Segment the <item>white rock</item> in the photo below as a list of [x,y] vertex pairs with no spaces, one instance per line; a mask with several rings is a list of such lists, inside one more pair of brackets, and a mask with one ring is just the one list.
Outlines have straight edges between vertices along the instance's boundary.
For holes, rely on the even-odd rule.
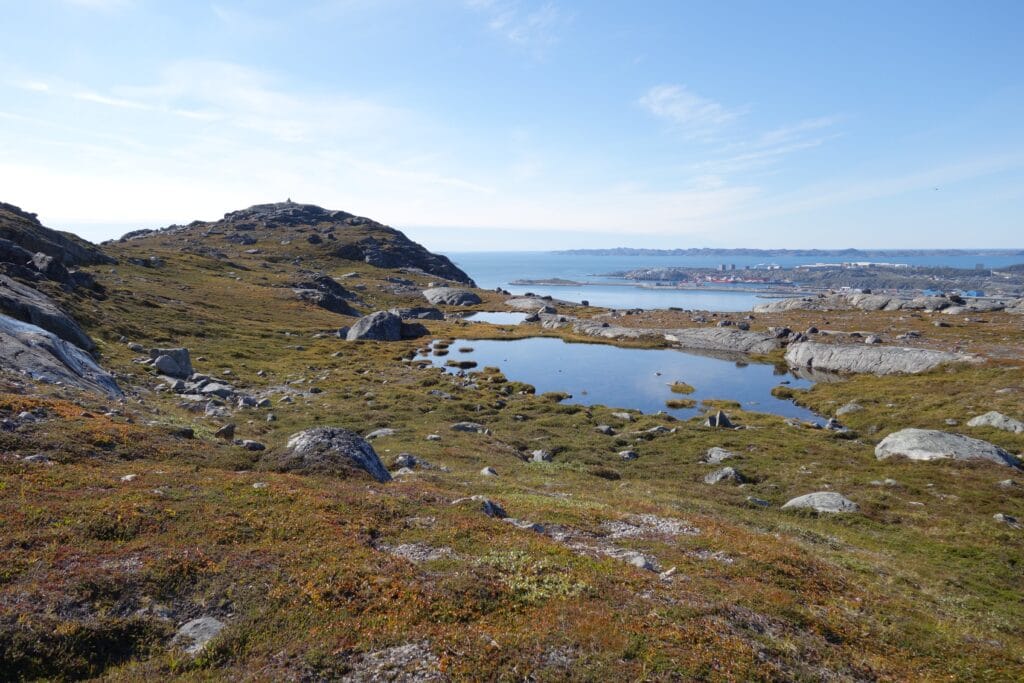
[[935,430],[909,428],[887,435],[875,448],[876,458],[880,460],[895,456],[903,456],[913,460],[923,461],[949,458],[956,460],[986,460],[1003,465],[1020,466],[1020,459],[1001,448],[985,441],[951,433]]
[[991,411],[973,418],[967,422],[967,425],[973,427],[991,427],[1005,431],[1016,433],[1024,433],[1024,422],[1007,416],[996,411]]
[[794,498],[783,505],[783,509],[809,508],[819,512],[834,513],[850,513],[859,511],[859,506],[841,494],[834,492],[815,492]]
[[223,622],[213,617],[206,616],[191,620],[180,627],[171,642],[172,646],[180,647],[193,656],[199,654],[213,638],[217,636],[226,626]]

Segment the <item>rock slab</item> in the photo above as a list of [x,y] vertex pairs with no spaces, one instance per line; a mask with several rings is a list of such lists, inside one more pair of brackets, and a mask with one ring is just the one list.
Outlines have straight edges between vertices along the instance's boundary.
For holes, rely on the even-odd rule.
[[467,289],[448,287],[437,287],[428,289],[423,291],[423,295],[432,305],[442,305],[463,306],[479,304],[482,300],[477,294]]
[[48,331],[34,325],[0,314],[0,364],[4,368],[46,383],[70,386],[115,398],[122,396],[122,392],[111,374],[104,370],[84,350]]
[[902,456],[912,460],[926,461],[941,459],[951,459],[964,461],[975,460],[986,460],[1002,465],[1021,467],[1021,461],[1015,456],[994,444],[962,435],[935,430],[910,428],[887,435],[875,448],[876,458],[880,460],[895,456]]
[[967,425],[973,427],[990,427],[1019,434],[1024,432],[1024,422],[1007,416],[996,411],[991,411],[973,418],[967,422]]
[[963,354],[924,349],[867,345],[855,345],[826,344],[815,342],[801,342],[789,346],[785,358],[790,367],[836,373],[888,375],[893,374],[915,374],[929,371],[947,363],[972,361],[972,357]]
[[859,506],[848,498],[836,492],[815,492],[791,499],[783,505],[783,509],[812,509],[818,512],[829,513],[851,513],[859,511]]

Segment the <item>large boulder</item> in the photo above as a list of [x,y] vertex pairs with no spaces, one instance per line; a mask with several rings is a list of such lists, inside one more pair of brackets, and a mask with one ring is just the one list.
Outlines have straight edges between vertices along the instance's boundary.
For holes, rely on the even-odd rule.
[[194,373],[189,350],[185,348],[173,348],[165,349],[155,348],[150,350],[150,356],[154,366],[161,374],[171,377],[185,379]]
[[782,506],[783,509],[811,509],[818,512],[829,513],[851,513],[859,511],[859,506],[848,498],[836,492],[814,492],[791,499]]
[[399,341],[402,337],[402,319],[397,315],[389,311],[378,311],[361,318],[352,325],[346,336],[347,341],[367,340],[378,341]]
[[431,304],[438,305],[462,306],[479,304],[482,300],[477,294],[467,289],[448,287],[437,287],[429,289],[423,291],[423,295]]
[[992,411],[975,417],[967,421],[967,425],[973,427],[990,427],[1019,434],[1024,432],[1024,422],[1007,416],[996,411]]
[[370,444],[357,433],[339,427],[316,427],[291,435],[284,452],[268,454],[262,461],[263,466],[279,471],[297,472],[303,474],[326,474],[347,476],[368,474],[379,482],[391,481],[391,476]]
[[105,395],[112,398],[120,397],[122,393],[112,375],[98,366],[91,356],[82,349],[50,332],[34,325],[20,321],[5,315],[0,315],[0,368],[18,373],[42,382],[67,386]]
[[928,371],[947,363],[972,361],[973,357],[957,353],[914,348],[890,347],[874,345],[848,345],[801,342],[789,346],[785,358],[790,367],[838,373],[866,373],[879,375],[900,374],[914,374]]
[[1021,463],[1018,458],[1001,448],[988,442],[957,434],[936,430],[909,428],[887,435],[875,448],[876,458],[880,460],[895,456],[902,456],[912,460],[920,460],[924,461],[940,459],[969,460],[986,460],[999,464],[1019,467]]
[[79,348],[92,352],[96,346],[74,319],[62,311],[52,299],[39,291],[12,279],[4,275],[0,275],[0,312],[48,331]]

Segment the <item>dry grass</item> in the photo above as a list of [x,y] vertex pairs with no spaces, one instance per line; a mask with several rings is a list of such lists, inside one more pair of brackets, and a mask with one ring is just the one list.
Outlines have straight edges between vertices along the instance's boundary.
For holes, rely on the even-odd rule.
[[[723,432],[643,414],[623,428],[612,407],[563,405],[494,370],[485,370],[472,390],[450,375],[402,361],[425,341],[347,344],[327,334],[349,320],[296,301],[287,285],[297,278],[292,261],[337,275],[355,270],[366,310],[420,303],[415,293],[392,293],[386,272],[358,263],[321,260],[301,241],[262,244],[259,257],[220,242],[231,263],[187,253],[178,238],[160,237],[113,247],[118,257],[156,255],[169,263],[159,270],[123,265],[97,271],[110,293],[105,301],[67,300],[101,344],[103,359],[134,390],[118,416],[103,415],[110,406],[48,388],[44,396],[0,394],[0,412],[37,411],[43,419],[0,437],[0,679],[102,676],[109,679],[334,678],[350,674],[358,653],[423,641],[450,678],[802,680],[1019,679],[1024,675],[1023,532],[993,522],[993,513],[1024,514],[1023,488],[1000,488],[998,481],[1020,476],[998,466],[875,461],[872,446],[890,430],[910,426],[942,428],[993,408],[1021,417],[1024,371],[1011,364],[952,369],[912,378],[859,377],[794,394],[824,416],[851,400],[864,408],[843,418],[856,438],[789,426],[776,416],[729,411],[743,430]],[[236,387],[272,398],[276,422],[266,422],[266,410],[237,410],[238,434],[280,449],[291,433],[314,424],[338,425],[364,433],[385,426],[398,431],[373,443],[386,464],[403,451],[449,469],[422,470],[389,483],[254,471],[257,455],[211,439],[220,422],[181,409],[119,339],[122,335],[147,346],[178,344],[190,347],[198,370],[216,375],[230,368]],[[922,342],[975,349],[1024,348],[1018,323],[995,316],[974,328],[933,328],[926,319],[828,315],[835,329],[927,330]],[[223,618],[228,628],[195,661],[167,647],[177,624],[201,614]],[[783,512],[778,506],[795,495],[831,488],[860,503],[861,514],[833,517]],[[730,462],[752,482],[742,487],[703,484],[702,454],[715,445],[739,454]],[[425,321],[435,339],[520,337],[536,328]],[[633,515],[654,515],[700,529],[697,534],[610,533]],[[499,501],[512,516],[545,525],[544,534],[486,517],[476,504],[450,504],[472,494]],[[676,573],[669,582],[594,549],[611,547],[642,552]],[[445,550],[419,565],[386,550],[406,543]],[[1024,436],[977,429],[971,433],[1020,452]],[[661,312],[626,318],[632,324],[685,324]],[[490,434],[454,433],[447,426],[462,419],[481,422]],[[661,424],[676,432],[642,439],[628,434]],[[560,527],[587,541],[577,548],[552,536]],[[556,453],[552,463],[526,462],[537,447]],[[793,328],[825,322],[799,313],[786,321]],[[16,456],[45,453],[55,465],[29,464]],[[485,292],[480,310],[500,310],[500,296]],[[181,425],[195,428],[195,440],[169,436]],[[619,425],[613,438],[593,431],[597,424]],[[617,453],[634,448],[641,457],[624,462]],[[479,477],[485,464],[497,468],[499,477]],[[750,505],[748,497],[768,500],[770,509]],[[755,326],[784,322],[759,316]],[[402,274],[424,286],[430,277]]]

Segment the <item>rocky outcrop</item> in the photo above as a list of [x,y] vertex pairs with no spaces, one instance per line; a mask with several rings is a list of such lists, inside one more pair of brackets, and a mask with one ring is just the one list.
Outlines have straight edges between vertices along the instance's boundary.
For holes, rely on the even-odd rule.
[[851,513],[859,511],[859,506],[848,498],[836,492],[815,492],[791,499],[783,505],[783,509],[809,509],[823,513]]
[[331,277],[323,275],[316,275],[309,280],[296,283],[293,290],[299,299],[313,304],[328,311],[342,315],[351,316],[357,316],[361,314],[348,302],[356,297]]
[[356,321],[349,330],[346,337],[348,341],[368,340],[377,341],[397,341],[401,339],[402,320],[399,316],[388,311],[379,311],[363,317]]
[[785,341],[770,334],[715,327],[717,328],[698,328],[669,331],[664,334],[665,340],[671,342],[680,348],[688,350],[730,352],[746,354],[767,354],[780,348]]
[[753,332],[729,328],[700,328],[669,330],[657,328],[620,327],[600,319],[582,319],[571,316],[543,313],[538,316],[544,329],[558,329],[569,327],[578,334],[616,340],[664,339],[683,350],[726,357],[734,357],[755,354],[767,354],[783,346],[786,340],[773,334]]
[[5,315],[0,315],[0,368],[17,373],[45,383],[63,385],[105,395],[109,397],[119,397],[123,394],[112,376],[96,364],[92,357],[79,347],[37,326],[17,320]]
[[[530,296],[520,296],[510,298],[505,301],[506,306],[514,310],[534,313],[547,308],[564,307],[573,307],[577,305],[571,302],[540,297]],[[554,310],[544,310],[549,313],[557,312]]]
[[178,647],[184,650],[187,654],[195,656],[201,653],[206,647],[226,626],[222,621],[210,616],[204,616],[189,621],[182,625],[175,634],[170,643],[172,647]]
[[398,316],[403,320],[444,320],[446,315],[438,309],[427,307],[409,307],[405,308],[395,308],[388,310]]
[[705,484],[713,485],[725,482],[739,484],[746,482],[746,478],[737,470],[731,467],[724,467],[707,474],[704,478]]
[[99,248],[72,234],[53,230],[42,225],[35,214],[26,212],[15,206],[0,202],[0,239],[5,239],[33,254],[40,252],[52,258],[62,266],[70,267],[116,263],[114,259],[103,253]]
[[152,364],[161,374],[174,378],[189,378],[194,373],[189,350],[185,348],[178,348],[164,349],[154,348],[149,351]]
[[663,336],[664,330],[644,328],[633,328],[614,326],[609,323],[591,319],[579,319],[571,316],[543,313],[539,313],[537,317],[545,329],[558,329],[570,326],[574,332],[588,336],[619,340],[653,338],[659,338]]
[[392,311],[379,311],[363,317],[356,321],[348,331],[346,335],[346,341],[398,341],[404,339],[414,339],[430,333],[422,324],[413,322],[406,322],[396,313]]
[[295,472],[303,474],[326,474],[347,476],[368,474],[379,482],[391,481],[391,476],[370,444],[355,432],[336,427],[316,427],[291,435],[284,452],[266,455],[261,462],[263,466],[279,471]]
[[913,460],[927,461],[941,459],[968,460],[985,460],[999,464],[1020,467],[1022,462],[1015,456],[991,443],[961,435],[936,430],[909,428],[887,435],[875,448],[876,458],[880,460],[896,456],[901,456]]
[[466,289],[447,287],[437,287],[429,289],[423,291],[423,295],[431,304],[438,305],[462,306],[479,304],[482,300],[476,293]]
[[813,296],[782,299],[755,306],[753,310],[759,313],[775,313],[796,310],[836,311],[849,310],[878,311],[913,310],[940,311],[956,304],[957,300],[942,296],[901,297],[863,293],[832,293]]
[[52,299],[37,290],[0,274],[0,312],[48,331],[79,348],[92,352],[96,346],[74,319],[62,311]]
[[845,345],[802,342],[789,345],[785,358],[790,367],[836,373],[859,373],[883,375],[896,374],[914,374],[928,371],[947,363],[975,361],[974,357],[956,353],[914,348],[890,347],[875,345]]
[[[432,253],[397,230],[367,218],[310,204],[287,202],[256,205],[240,210],[226,213],[221,220],[209,222],[195,221],[187,225],[173,225],[157,231],[135,231],[120,238],[121,242],[143,240],[166,235],[185,235],[194,240],[213,238],[231,245],[249,245],[269,240],[296,247],[301,244],[305,253],[314,252],[319,258],[330,257],[363,262],[382,268],[402,268],[451,280],[465,285],[474,286],[473,280],[444,256]],[[203,253],[216,254],[214,250],[202,249]],[[198,249],[193,244],[189,250]]]
[[1024,422],[1007,416],[996,411],[992,411],[975,417],[968,421],[967,425],[973,427],[990,427],[1019,434],[1024,432]]
[[397,230],[367,218],[340,211],[328,210],[315,205],[283,202],[271,204],[256,205],[243,210],[227,213],[221,222],[226,227],[239,227],[271,229],[305,226],[315,226],[326,235],[355,230],[374,233],[340,245],[331,245],[335,240],[319,240],[319,244],[331,249],[333,255],[344,259],[363,261],[380,268],[415,268],[427,273],[466,284],[473,285],[472,280],[446,257],[432,253]]

